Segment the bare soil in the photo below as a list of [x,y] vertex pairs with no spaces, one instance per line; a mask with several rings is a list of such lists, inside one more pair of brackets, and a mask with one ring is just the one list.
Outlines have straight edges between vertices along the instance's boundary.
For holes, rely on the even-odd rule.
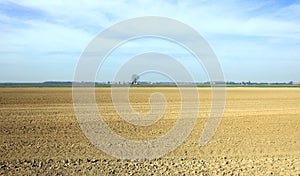
[[[113,158],[92,145],[84,135],[77,121],[74,113],[71,88],[0,88],[0,175],[31,175],[35,174],[50,175],[182,175],[300,175],[300,88],[228,88],[226,107],[222,121],[213,139],[203,148],[197,144],[210,111],[211,99],[211,90],[207,88],[199,88],[201,110],[198,116],[197,124],[188,138],[182,145],[164,157],[152,160],[124,160]],[[142,140],[154,139],[166,133],[174,124],[180,112],[181,101],[179,91],[175,88],[134,88],[130,90],[130,102],[135,111],[144,114],[150,111],[149,96],[156,91],[162,93],[167,101],[167,107],[161,120],[151,126],[145,127],[136,126],[123,121],[116,112],[112,104],[110,88],[97,88],[96,92],[98,105],[102,115],[109,126],[117,133],[129,139]]]

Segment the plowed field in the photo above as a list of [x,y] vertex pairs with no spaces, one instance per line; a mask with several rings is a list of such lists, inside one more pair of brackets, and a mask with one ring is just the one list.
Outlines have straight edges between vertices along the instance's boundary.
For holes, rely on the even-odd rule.
[[[164,157],[152,160],[123,160],[114,158],[106,154],[92,145],[83,133],[78,123],[74,112],[71,88],[0,88],[0,175],[30,175],[34,174],[51,175],[151,175],[159,175],[163,174],[172,175],[253,175],[300,175],[300,88],[227,88],[227,100],[224,115],[218,130],[212,140],[204,147],[198,146],[198,141],[210,111],[211,99],[211,92],[209,88],[199,88],[200,102],[200,110],[197,123],[191,134],[182,145]],[[143,127],[130,124],[122,120],[115,111],[111,101],[111,88],[96,88],[96,100],[101,113],[110,128],[118,134],[129,139],[142,140],[154,139],[166,133],[174,124],[180,112],[180,94],[176,88],[134,88],[130,89],[130,102],[135,111],[144,114],[150,111],[149,96],[155,92],[160,92],[166,99],[167,105],[161,120],[151,126]]]

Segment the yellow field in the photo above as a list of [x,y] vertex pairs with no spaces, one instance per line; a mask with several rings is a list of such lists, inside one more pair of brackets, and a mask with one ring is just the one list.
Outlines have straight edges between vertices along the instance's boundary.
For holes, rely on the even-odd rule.
[[[200,100],[200,111],[196,125],[188,139],[177,149],[161,158],[153,160],[124,160],[116,159],[99,150],[88,141],[77,122],[73,108],[72,93],[71,88],[0,88],[0,134],[1,138],[0,149],[0,175],[14,175],[39,173],[43,175],[67,174],[67,173],[79,175],[85,174],[108,175],[129,175],[134,174],[148,175],[152,173],[156,175],[166,174],[173,175],[212,175],[221,174],[264,175],[300,175],[300,88],[227,88],[227,98],[225,112],[218,130],[212,140],[204,147],[199,147],[198,141],[210,111],[211,99],[211,92],[209,88],[199,88]],[[144,114],[150,111],[149,96],[156,91],[163,94],[167,102],[165,113],[160,121],[151,126],[146,127],[136,126],[123,121],[117,114],[112,104],[110,88],[96,88],[96,99],[101,113],[110,128],[120,135],[129,139],[142,140],[154,139],[166,133],[174,124],[180,112],[180,94],[176,88],[131,88],[130,93],[130,102],[135,111]]]

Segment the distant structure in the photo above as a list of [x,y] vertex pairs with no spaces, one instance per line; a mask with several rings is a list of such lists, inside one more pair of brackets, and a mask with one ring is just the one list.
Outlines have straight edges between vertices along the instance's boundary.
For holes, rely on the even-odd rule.
[[132,75],[132,80],[131,85],[135,84],[139,83],[137,82],[140,77],[139,75],[135,74]]

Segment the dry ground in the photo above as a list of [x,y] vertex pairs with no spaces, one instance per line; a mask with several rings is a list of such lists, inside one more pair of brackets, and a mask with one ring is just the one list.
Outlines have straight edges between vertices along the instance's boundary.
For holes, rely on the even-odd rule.
[[[172,152],[161,158],[153,160],[119,160],[107,155],[91,145],[82,132],[78,124],[73,109],[71,88],[0,88],[0,135],[1,139],[0,148],[0,175],[30,175],[34,174],[49,175],[143,175],[159,175],[163,174],[176,175],[300,175],[300,88],[228,88],[225,113],[220,126],[213,139],[204,147],[198,147],[198,141],[210,110],[210,99],[211,93],[209,88],[202,88],[198,89],[201,99],[200,105],[201,109],[196,126],[185,143]],[[105,119],[111,128],[122,136],[132,139],[149,139],[161,136],[172,127],[180,110],[180,98],[177,88],[133,88],[130,92],[130,99],[132,106],[137,112],[145,113],[149,111],[148,97],[154,92],[161,92],[169,103],[161,121],[150,127],[138,127],[124,122],[117,116],[111,103],[110,88],[98,88],[96,92],[98,104]]]

